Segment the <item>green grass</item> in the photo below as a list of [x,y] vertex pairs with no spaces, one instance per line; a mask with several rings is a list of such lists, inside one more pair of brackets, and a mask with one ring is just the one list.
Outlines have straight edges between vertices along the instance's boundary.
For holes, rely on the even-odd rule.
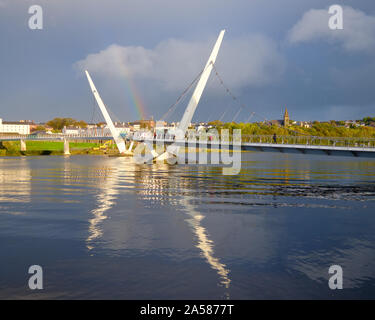
[[[63,150],[64,148],[64,143],[62,142],[46,141],[26,141],[26,149],[31,151],[32,150],[48,150],[52,151],[59,150]],[[97,143],[75,142],[70,142],[69,145],[70,149],[84,149],[98,147],[101,145]]]
[[91,148],[98,147],[101,145],[98,143],[91,143],[81,142],[77,143],[73,142],[71,144],[70,142],[70,147],[73,148],[79,149],[86,148]]
[[40,150],[48,150],[50,151],[63,150],[63,142],[43,141],[26,141],[26,149],[27,151]]
[[[0,156],[9,156],[32,155],[62,155],[64,150],[64,143],[61,141],[26,141],[26,151],[20,151],[20,141],[5,141],[0,143]],[[69,145],[71,154],[103,154],[103,150],[93,150],[93,148],[101,146],[99,143],[83,142],[70,142]]]

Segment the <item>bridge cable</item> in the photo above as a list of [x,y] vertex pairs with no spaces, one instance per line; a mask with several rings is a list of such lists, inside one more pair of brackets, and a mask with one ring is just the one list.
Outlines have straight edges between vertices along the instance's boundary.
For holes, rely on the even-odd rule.
[[255,112],[251,112],[250,116],[247,118],[246,122],[249,122],[255,114]]
[[243,108],[241,105],[238,111],[237,111],[232,120],[233,123],[235,120],[239,115],[243,109]]
[[[231,96],[234,101],[236,101],[240,106],[240,110],[245,107],[245,105],[241,103],[238,102],[239,101],[235,95],[232,92],[224,83],[221,76],[220,76],[214,63],[212,63],[213,67],[214,70],[216,75],[219,80],[220,84],[224,87],[225,91]],[[263,119],[267,122],[269,122],[269,120],[265,117],[256,112],[252,112],[252,113],[248,120],[249,120],[255,115]],[[311,135],[301,132],[285,127],[285,129],[295,133],[307,136],[311,136]],[[238,116],[237,113],[234,119]],[[233,119],[232,123],[234,121]]]
[[[217,77],[220,83],[223,87],[228,95],[240,106],[240,109],[242,109],[246,107],[244,104],[239,101],[239,100],[233,93],[225,84],[217,69],[215,64],[213,63],[212,63],[215,74]],[[269,120],[265,117],[255,112],[253,113],[260,117],[266,121],[268,121]],[[236,115],[235,119],[237,117]]]
[[228,110],[228,107],[222,114],[220,118],[219,117],[219,121],[222,121],[224,117]]
[[169,109],[167,111],[161,118],[160,120],[165,120],[165,119],[170,113],[173,110],[172,114],[174,112],[177,106],[181,101],[184,96],[189,92],[192,87],[199,79],[202,74],[205,70],[205,68],[203,68],[199,74],[196,77],[182,93],[177,99],[175,103],[171,105]]

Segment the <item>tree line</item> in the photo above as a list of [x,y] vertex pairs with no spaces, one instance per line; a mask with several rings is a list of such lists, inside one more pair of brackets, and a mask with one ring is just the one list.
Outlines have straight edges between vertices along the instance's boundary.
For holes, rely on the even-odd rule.
[[275,134],[278,136],[301,136],[306,135],[310,136],[331,137],[342,137],[365,138],[375,138],[375,127],[367,126],[351,126],[347,127],[343,126],[338,126],[332,123],[320,122],[315,121],[309,128],[303,127],[296,125],[292,125],[285,127],[279,125],[262,123],[237,123],[233,122],[229,123],[225,123],[218,121],[211,121],[209,124],[215,127],[220,132],[221,129],[227,129],[231,132],[235,129],[241,129],[241,133],[244,135],[271,135]]
[[46,127],[50,127],[52,128],[54,132],[61,132],[61,131],[65,126],[67,127],[72,126],[77,127],[84,128],[88,127],[86,122],[82,120],[78,120],[71,118],[63,118],[57,117],[53,119],[46,122],[45,126],[43,125],[39,125],[32,131],[42,131],[46,130]]
[[53,128],[55,130],[61,130],[65,127],[72,126],[83,128],[85,128],[87,127],[87,123],[86,122],[82,120],[78,121],[72,118],[61,118],[57,117],[47,122],[46,125]]

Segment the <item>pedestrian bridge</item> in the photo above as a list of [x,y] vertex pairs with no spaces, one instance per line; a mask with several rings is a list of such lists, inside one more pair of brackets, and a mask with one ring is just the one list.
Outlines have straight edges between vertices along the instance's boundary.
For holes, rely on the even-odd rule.
[[76,140],[112,140],[113,138],[110,133],[106,134],[41,134],[33,135],[35,134],[23,135],[0,135],[0,141],[14,141],[27,140],[38,141],[42,140],[49,141],[53,141]]
[[[222,143],[217,139],[211,141],[209,133],[206,140],[199,140],[199,134],[193,139],[175,139],[174,135],[154,135],[150,132],[138,132],[133,135],[123,136],[122,138],[137,143],[147,143],[153,145],[160,144],[166,145],[174,144],[181,147],[186,147],[216,149],[228,148],[232,150],[237,148],[243,151],[273,152],[284,153],[319,154],[336,156],[375,157],[375,138],[354,138],[332,137],[300,136],[281,136],[275,137],[271,135],[241,135],[241,141],[233,143],[233,138],[229,135],[229,141]],[[64,141],[64,147],[65,153],[69,154],[69,141],[90,141],[94,140],[101,141],[114,139],[109,132],[108,134],[72,134],[4,135],[0,135],[0,141],[21,141],[21,150],[26,152],[26,145],[25,141]]]
[[233,143],[233,139],[229,136],[229,142],[223,143],[219,141],[211,141],[208,139],[202,143],[199,139],[175,140],[173,135],[158,135],[152,137],[139,134],[131,138],[135,141],[156,144],[174,144],[181,147],[191,147],[195,148],[206,147],[209,149],[217,149],[226,148],[233,149],[237,148],[243,151],[273,152],[282,153],[319,154],[336,156],[375,157],[375,138],[354,138],[332,137],[300,136],[283,136],[275,137],[271,135],[242,135],[240,143]]

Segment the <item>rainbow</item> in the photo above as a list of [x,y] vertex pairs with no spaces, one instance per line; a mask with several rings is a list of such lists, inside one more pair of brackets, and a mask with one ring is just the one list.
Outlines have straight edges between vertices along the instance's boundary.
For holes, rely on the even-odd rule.
[[146,118],[146,113],[144,104],[142,99],[135,85],[132,81],[130,77],[126,74],[126,83],[127,95],[132,105],[134,105],[137,111],[140,120],[142,120]]
[[117,50],[115,54],[116,56],[116,60],[118,61],[122,71],[124,71],[121,73],[125,76],[125,80],[127,95],[132,105],[134,105],[137,111],[140,120],[145,119],[146,115],[144,104],[142,99],[131,76],[128,71],[128,69],[122,56],[121,55],[120,51]]

